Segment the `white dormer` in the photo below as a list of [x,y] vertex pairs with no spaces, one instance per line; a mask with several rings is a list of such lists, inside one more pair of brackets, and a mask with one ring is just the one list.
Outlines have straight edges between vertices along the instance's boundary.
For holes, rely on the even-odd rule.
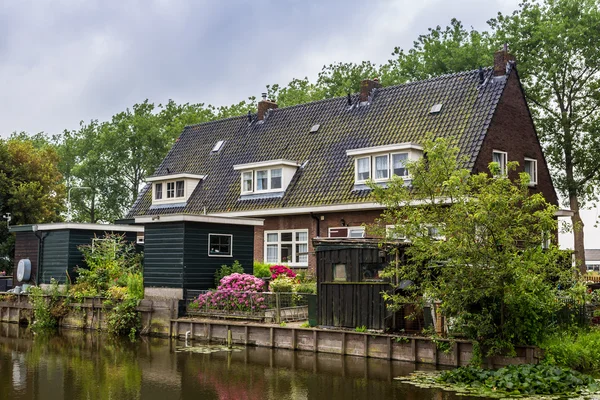
[[201,175],[186,173],[178,173],[169,175],[155,176],[146,178],[147,182],[152,183],[152,205],[173,204],[186,203],[200,181],[205,179],[206,175]]
[[241,182],[241,194],[246,195],[274,193],[281,193],[285,192],[295,173],[301,164],[289,160],[279,159],[260,162],[234,165],[234,170],[241,172],[240,176]]
[[361,185],[370,180],[377,182],[385,182],[390,180],[394,176],[399,176],[406,180],[410,179],[406,166],[406,161],[413,161],[422,157],[423,151],[422,146],[412,143],[402,143],[396,144],[370,147],[348,150],[346,151],[347,155],[354,158],[355,176],[355,184]]

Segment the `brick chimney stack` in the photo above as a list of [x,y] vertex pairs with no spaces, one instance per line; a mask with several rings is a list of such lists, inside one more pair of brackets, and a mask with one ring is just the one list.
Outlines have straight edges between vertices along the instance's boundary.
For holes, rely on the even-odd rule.
[[508,51],[507,44],[505,44],[502,49],[495,52],[494,55],[494,76],[502,76],[506,75],[506,67],[507,63],[511,61],[515,61],[515,57],[511,55]]
[[262,93],[262,99],[258,104],[257,120],[262,120],[264,119],[265,115],[269,109],[277,109],[278,107],[277,103],[267,99],[266,97],[266,93]]
[[368,98],[371,92],[374,88],[380,88],[382,87],[380,83],[378,78],[373,78],[375,79],[366,79],[361,81],[360,90],[360,102],[364,102],[368,101]]

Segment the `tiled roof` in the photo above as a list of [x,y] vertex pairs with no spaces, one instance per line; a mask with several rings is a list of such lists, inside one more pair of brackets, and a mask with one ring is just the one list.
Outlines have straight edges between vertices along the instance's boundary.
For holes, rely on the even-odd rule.
[[595,261],[595,262],[600,261],[600,249],[586,249],[585,252],[585,258],[586,262],[590,262]]
[[[461,153],[469,157],[468,168],[472,168],[507,80],[505,77],[492,78],[493,69],[484,69],[486,83],[481,87],[477,70],[442,76],[428,80],[377,89],[370,104],[358,106],[358,96],[353,96],[354,107],[349,107],[347,98],[334,98],[270,111],[264,121],[255,121],[250,125],[246,115],[186,127],[155,173],[161,175],[186,172],[207,176],[197,187],[185,206],[151,210],[151,193],[149,184],[143,190],[127,216],[173,213],[210,213],[354,203],[368,201],[368,191],[354,191],[354,165],[346,150],[373,146],[411,142],[420,143],[426,134],[455,138]],[[235,171],[233,165],[271,160],[276,159],[292,160],[306,165],[299,169],[282,197],[240,200],[240,171]],[[218,153],[210,153],[213,147],[220,139],[226,142]],[[431,107],[436,104],[442,104],[441,113],[431,114]],[[314,124],[321,125],[316,133],[309,133]]]

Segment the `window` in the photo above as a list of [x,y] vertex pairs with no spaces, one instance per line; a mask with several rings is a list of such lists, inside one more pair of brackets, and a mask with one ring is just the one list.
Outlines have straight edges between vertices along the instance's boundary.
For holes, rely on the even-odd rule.
[[408,172],[405,166],[406,162],[408,159],[408,153],[397,153],[392,155],[392,174],[398,176],[403,177],[408,176]]
[[263,191],[268,190],[268,170],[262,170],[256,172],[256,190],[259,191]]
[[252,170],[247,172],[243,172],[242,175],[242,192],[252,192],[253,190],[253,174]]
[[505,152],[494,150],[493,152],[493,156],[492,161],[498,164],[500,170],[500,174],[504,176],[507,174],[507,153]]
[[333,267],[333,280],[336,281],[347,281],[347,277],[346,266],[345,264],[334,264]]
[[370,179],[370,157],[363,157],[365,158],[360,158],[356,159],[356,181],[365,181],[369,179]]
[[271,185],[270,189],[281,189],[282,187],[282,170],[283,169],[279,168],[278,169],[274,169],[270,170],[271,172]]
[[529,185],[532,186],[537,185],[537,160],[528,158],[525,158],[524,163],[524,172],[526,172],[530,177],[530,181]]
[[385,155],[377,156],[374,157],[375,163],[374,167],[375,173],[375,180],[387,180],[389,177],[389,155]]
[[184,189],[184,181],[176,181],[176,197],[183,197],[185,196]]
[[363,238],[365,235],[365,227],[336,227],[334,228],[329,228],[329,237],[357,238]]
[[233,235],[227,234],[209,234],[209,246],[209,250],[208,255],[214,257],[232,257],[232,239]]
[[222,147],[224,143],[224,141],[222,140],[220,141],[218,141],[214,146],[212,150],[212,152],[218,152]]
[[156,183],[154,189],[155,187],[155,199],[157,200],[161,200],[162,198],[162,183]]
[[175,196],[175,182],[167,182],[167,198],[174,198]]
[[308,230],[287,230],[285,231],[269,231],[265,232],[265,262],[270,263],[285,263],[294,266],[308,266]]

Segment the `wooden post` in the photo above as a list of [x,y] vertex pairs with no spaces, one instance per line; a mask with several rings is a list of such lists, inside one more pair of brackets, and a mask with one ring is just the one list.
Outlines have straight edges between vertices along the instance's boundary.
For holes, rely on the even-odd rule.
[[364,356],[365,358],[368,357],[368,340],[369,336],[370,335],[364,334]]
[[291,337],[291,342],[292,350],[296,350],[296,331],[297,330],[293,329],[291,331],[292,339]]
[[460,357],[459,344],[456,342],[455,341],[453,345],[454,361],[454,365],[455,367],[459,367],[460,365]]
[[411,339],[411,346],[413,362],[418,362],[417,355],[417,348],[416,339]]
[[388,348],[387,355],[387,359],[390,360],[392,359],[393,348],[393,344],[390,336],[388,336],[387,339],[387,344]]
[[315,330],[313,330],[313,352],[317,352],[318,350],[318,332],[315,328]]
[[247,345],[248,345],[248,342],[249,330],[248,326],[245,326],[245,331],[244,344]]
[[270,347],[273,348],[274,346],[274,332],[273,327],[270,327]]
[[281,322],[281,308],[280,297],[280,293],[276,292],[278,293],[275,293],[276,301],[276,321],[279,325]]
[[346,333],[344,332],[342,332],[341,349],[341,354],[344,355],[346,354]]

